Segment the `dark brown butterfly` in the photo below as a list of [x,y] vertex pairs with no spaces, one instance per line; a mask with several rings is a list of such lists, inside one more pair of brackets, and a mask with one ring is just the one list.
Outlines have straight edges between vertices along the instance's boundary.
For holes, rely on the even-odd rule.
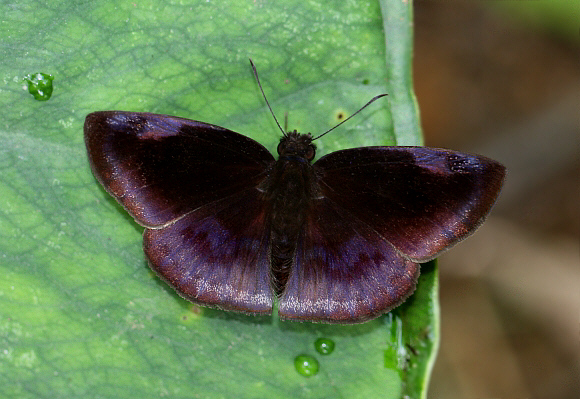
[[500,163],[484,157],[447,150],[418,147],[366,147],[342,150],[324,156],[314,163],[315,148],[311,134],[285,133],[278,146],[278,161],[257,141],[221,127],[197,121],[164,115],[116,111],[89,113],[84,124],[85,140],[93,173],[106,190],[144,227],[144,250],[153,270],[186,299],[201,305],[254,314],[270,313],[276,300],[281,319],[334,323],[357,323],[371,319],[398,306],[414,291],[419,272],[419,263],[428,261],[469,235],[480,225],[496,200],[503,183],[505,169]]

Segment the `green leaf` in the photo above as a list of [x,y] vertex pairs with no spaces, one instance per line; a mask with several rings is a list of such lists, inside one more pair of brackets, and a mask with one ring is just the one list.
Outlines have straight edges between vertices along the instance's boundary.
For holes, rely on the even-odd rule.
[[[67,397],[275,398],[398,397],[405,394],[423,398],[437,343],[436,270],[426,265],[415,295],[394,312],[362,325],[338,326],[273,321],[271,317],[255,317],[191,306],[150,272],[141,249],[142,230],[100,186],[90,172],[83,141],[82,126],[87,112],[111,109],[165,113],[220,125],[247,135],[275,150],[279,133],[265,105],[251,72],[248,57],[255,61],[266,93],[279,119],[287,111],[290,129],[321,133],[380,93],[388,92],[387,101],[379,100],[319,142],[319,156],[340,148],[399,143],[420,143],[418,115],[412,92],[410,62],[412,53],[411,4],[390,0],[378,4],[373,1],[144,1],[126,2],[110,1],[26,1],[1,6],[0,44],[2,87],[0,114],[0,398]],[[41,103],[28,93],[23,77],[40,72],[54,76],[52,98]],[[294,363],[297,355],[309,355],[319,362],[319,373],[307,378],[297,372]],[[319,355],[314,346],[319,337],[332,339],[336,347],[330,355]]]

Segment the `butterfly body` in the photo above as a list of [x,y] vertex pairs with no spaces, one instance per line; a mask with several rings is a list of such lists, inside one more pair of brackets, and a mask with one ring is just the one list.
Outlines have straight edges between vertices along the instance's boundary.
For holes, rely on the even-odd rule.
[[485,157],[446,150],[417,147],[367,147],[342,150],[327,155],[314,162],[315,150],[310,134],[288,133],[279,141],[277,161],[260,143],[227,129],[197,121],[163,115],[117,111],[103,111],[88,114],[85,124],[85,140],[93,173],[106,190],[144,227],[144,250],[152,269],[186,299],[202,305],[255,314],[271,312],[273,302],[277,300],[279,316],[284,319],[333,323],[355,323],[369,320],[399,305],[413,292],[419,273],[419,262],[430,260],[470,234],[480,225],[495,201],[503,182],[505,167]]
[[311,201],[315,201],[319,191],[313,167],[310,163],[315,156],[315,147],[312,143],[312,138],[310,134],[303,135],[295,132],[291,132],[282,138],[278,147],[279,158],[273,165],[273,170],[261,185],[268,202],[270,211],[271,251],[270,257],[272,280],[272,287],[276,295],[280,296],[285,287],[293,262],[297,241],[304,224]]

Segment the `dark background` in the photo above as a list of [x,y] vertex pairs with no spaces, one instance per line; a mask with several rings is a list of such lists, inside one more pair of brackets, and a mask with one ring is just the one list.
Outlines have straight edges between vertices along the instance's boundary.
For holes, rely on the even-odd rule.
[[[579,308],[580,280],[579,242],[580,220],[579,191],[580,174],[578,118],[579,114],[580,76],[578,65],[579,28],[567,35],[565,12],[560,20],[548,14],[531,19],[516,8],[502,8],[495,2],[456,1],[446,2],[415,1],[415,48],[414,71],[415,85],[427,145],[483,154],[503,162],[509,168],[506,185],[492,214],[476,234],[440,258],[442,331],[441,346],[429,389],[430,399],[501,398],[576,398],[580,391]],[[570,13],[578,15],[580,5],[570,2]],[[542,2],[524,1],[519,3],[527,6]]]

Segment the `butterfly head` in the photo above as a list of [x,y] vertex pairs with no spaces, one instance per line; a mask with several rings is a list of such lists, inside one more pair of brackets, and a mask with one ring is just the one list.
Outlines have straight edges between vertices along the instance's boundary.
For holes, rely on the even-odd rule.
[[280,139],[280,142],[277,148],[278,155],[282,157],[292,156],[306,159],[307,161],[311,161],[314,159],[316,151],[316,147],[312,142],[312,136],[310,133],[304,134],[299,133],[296,131],[288,133]]

